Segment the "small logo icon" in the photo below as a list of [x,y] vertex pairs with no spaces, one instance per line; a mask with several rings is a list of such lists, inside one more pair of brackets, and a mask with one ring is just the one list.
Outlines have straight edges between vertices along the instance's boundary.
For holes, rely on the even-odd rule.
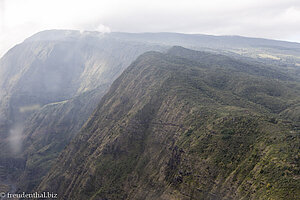
[[6,197],[6,193],[5,192],[1,192],[0,194],[0,198],[5,198]]

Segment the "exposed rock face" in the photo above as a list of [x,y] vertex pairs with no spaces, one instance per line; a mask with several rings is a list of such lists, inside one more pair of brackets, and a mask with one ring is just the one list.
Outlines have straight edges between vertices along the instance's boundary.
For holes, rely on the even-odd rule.
[[72,142],[67,147],[59,157],[55,165],[39,186],[39,191],[57,191],[60,199],[209,199],[295,199],[299,194],[298,162],[299,134],[296,121],[290,121],[280,114],[287,109],[299,104],[300,99],[299,82],[279,70],[267,68],[247,61],[236,60],[228,57],[175,47],[166,54],[151,52],[146,53],[133,62],[112,85],[109,91],[103,98],[95,111]]

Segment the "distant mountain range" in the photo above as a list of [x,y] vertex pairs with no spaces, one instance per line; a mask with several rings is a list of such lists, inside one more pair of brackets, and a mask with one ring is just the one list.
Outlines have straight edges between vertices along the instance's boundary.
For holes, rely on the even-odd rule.
[[299,162],[300,92],[300,44],[289,42],[231,36],[190,35],[174,33],[147,33],[141,34],[84,32],[64,30],[51,30],[36,34],[10,50],[0,61],[0,182],[7,191],[46,191],[57,192],[60,199],[269,199],[294,199],[300,195]]

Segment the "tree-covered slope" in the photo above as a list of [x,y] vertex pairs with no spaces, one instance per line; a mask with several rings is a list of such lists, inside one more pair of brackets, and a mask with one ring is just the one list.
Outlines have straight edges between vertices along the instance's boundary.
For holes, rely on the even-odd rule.
[[[55,165],[39,186],[38,191],[56,191],[61,199],[233,199],[295,199],[299,195],[299,128],[296,121],[286,117],[281,113],[299,105],[300,98],[299,83],[293,79],[287,80],[281,72],[269,70],[257,65],[213,54],[191,51],[176,47],[165,54],[154,52],[145,53],[132,63],[112,85],[109,91],[102,99],[97,108],[75,138],[60,155]],[[261,70],[267,73],[262,75]]]

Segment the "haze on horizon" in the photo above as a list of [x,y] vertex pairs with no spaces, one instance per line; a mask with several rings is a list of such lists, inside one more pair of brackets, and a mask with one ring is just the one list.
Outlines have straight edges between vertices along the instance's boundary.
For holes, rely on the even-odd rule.
[[242,1],[234,0],[212,0],[208,1],[190,0],[183,1],[177,0],[154,0],[150,1],[142,0],[129,0],[125,1],[117,0],[44,0],[0,0],[0,58],[10,48],[37,32],[49,29],[69,29],[108,32],[112,31],[129,32],[168,32],[195,33],[215,35],[238,35],[282,40],[300,42],[300,0],[246,0]]

